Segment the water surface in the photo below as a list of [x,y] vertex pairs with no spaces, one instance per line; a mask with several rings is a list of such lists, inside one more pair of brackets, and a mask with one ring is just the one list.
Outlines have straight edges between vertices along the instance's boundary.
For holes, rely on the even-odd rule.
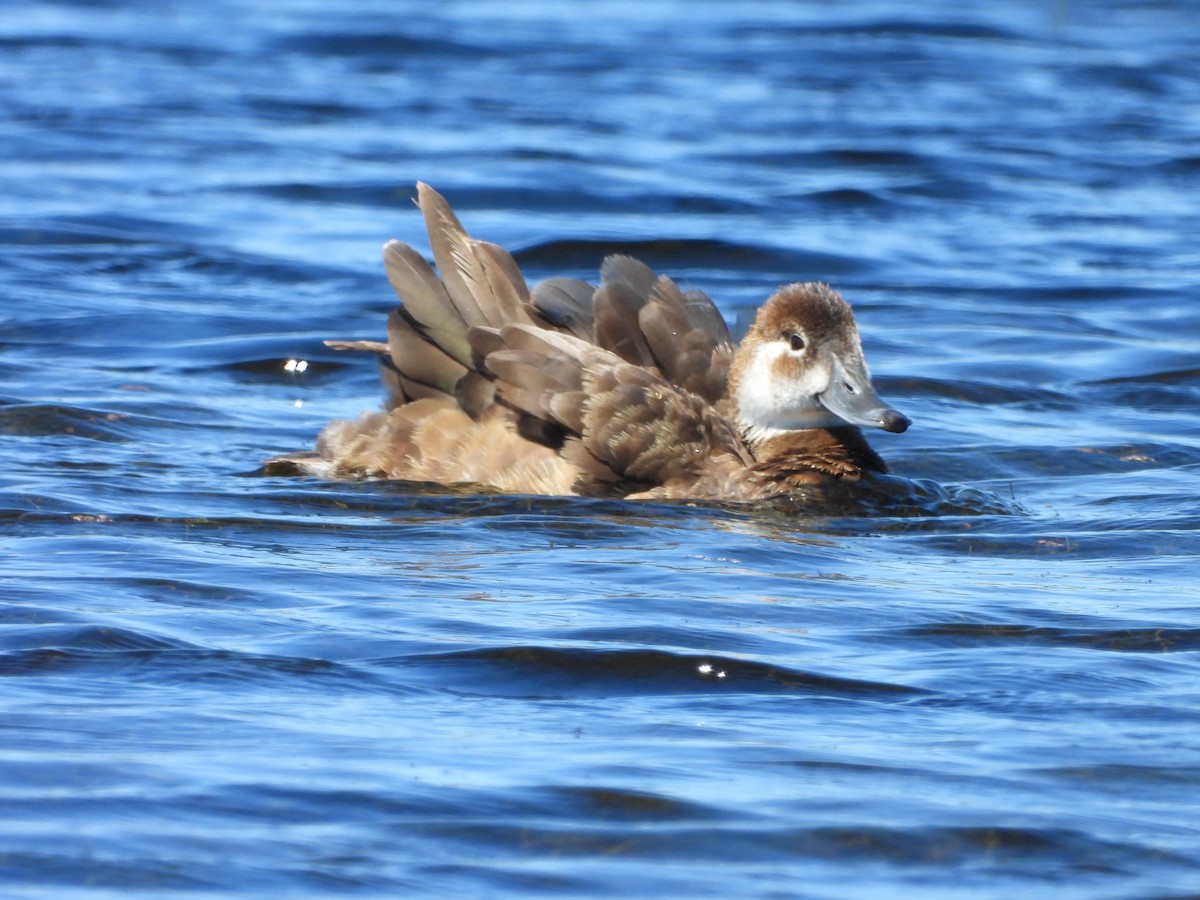
[[[401,895],[1060,896],[1155,897],[1195,893],[1200,885],[1200,615],[1196,610],[1200,371],[1200,68],[1191,3],[860,4],[540,3],[207,3],[29,3],[0,21],[0,723],[0,880],[5,896]],[[309,446],[323,423],[373,407],[381,396],[373,365],[326,350],[323,337],[379,337],[392,300],[377,254],[388,237],[424,244],[411,196],[418,178],[439,187],[475,233],[512,249],[529,277],[592,276],[606,252],[634,252],[687,286],[707,289],[732,321],[787,280],[828,280],[854,304],[880,392],[916,422],[908,434],[871,436],[900,480],[868,496],[820,509],[671,505],[485,495],[427,486],[264,477],[263,458]]]

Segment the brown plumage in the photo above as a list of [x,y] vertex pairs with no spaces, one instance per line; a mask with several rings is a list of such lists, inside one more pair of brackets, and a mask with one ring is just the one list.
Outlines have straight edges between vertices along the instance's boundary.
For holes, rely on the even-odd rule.
[[442,196],[421,183],[417,194],[440,277],[418,252],[394,240],[383,248],[387,275],[403,304],[388,317],[388,341],[329,341],[330,346],[378,353],[389,396],[384,410],[328,425],[314,453],[273,459],[325,477],[367,477],[485,485],[504,491],[543,494],[740,500],[782,496],[821,482],[858,479],[887,470],[856,425],[901,432],[910,422],[881,401],[872,387],[850,306],[822,283],[798,283],[781,287],[759,311],[745,339],[737,349],[713,301],[700,292],[685,292],[635,259],[616,255],[603,261],[599,288],[571,279],[549,279],[530,291],[512,257],[500,247],[470,238]]

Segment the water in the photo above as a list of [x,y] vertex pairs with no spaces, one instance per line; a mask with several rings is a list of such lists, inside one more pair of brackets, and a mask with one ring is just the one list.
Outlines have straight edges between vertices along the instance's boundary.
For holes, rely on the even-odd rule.
[[[1158,897],[1200,891],[1200,620],[1196,600],[1200,371],[1200,69],[1193,3],[906,4],[499,3],[143,2],[23,4],[0,16],[0,675],[0,886],[5,896],[633,895]],[[529,277],[591,276],[605,252],[634,252],[687,285],[708,289],[732,320],[786,280],[828,279],[854,303],[880,392],[916,422],[906,435],[871,435],[903,485],[823,511],[483,496],[423,486],[265,477],[261,459],[309,446],[321,425],[379,402],[374,366],[324,349],[322,337],[379,337],[391,298],[377,253],[391,236],[424,245],[419,217],[407,201],[418,178],[444,191],[474,233],[513,249]]]

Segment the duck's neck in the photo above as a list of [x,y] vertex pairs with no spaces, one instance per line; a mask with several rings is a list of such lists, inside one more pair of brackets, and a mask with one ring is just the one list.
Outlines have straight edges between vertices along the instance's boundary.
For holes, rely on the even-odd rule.
[[739,423],[740,432],[744,441],[758,459],[758,447],[777,438],[796,433],[801,433],[812,429],[805,429],[801,430],[780,428],[759,424],[750,423],[743,420]]
[[794,477],[805,482],[827,478],[856,480],[868,473],[882,474],[887,472],[886,465],[869,445],[856,426],[841,426],[794,430],[743,428],[743,437],[756,461],[755,469],[781,479]]

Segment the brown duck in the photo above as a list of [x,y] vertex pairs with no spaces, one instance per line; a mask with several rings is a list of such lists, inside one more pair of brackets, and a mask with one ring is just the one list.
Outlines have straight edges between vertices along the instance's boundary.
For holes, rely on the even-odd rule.
[[332,423],[320,434],[315,453],[273,459],[326,478],[363,477],[485,485],[504,491],[533,494],[743,500],[785,496],[825,482],[858,480],[887,470],[857,426],[904,432],[911,421],[882,401],[873,388],[850,306],[823,283],[784,285],[762,305],[745,339],[736,348],[722,316],[706,294],[681,289],[634,258],[612,255],[603,262],[599,288],[573,279],[549,279],[529,290],[513,258],[499,246],[470,238],[442,196],[425,184],[418,184],[418,196],[440,278],[420,253],[395,240],[383,247],[388,278],[403,304],[388,317],[388,341],[329,341],[330,347],[378,352],[389,394],[384,410]]

